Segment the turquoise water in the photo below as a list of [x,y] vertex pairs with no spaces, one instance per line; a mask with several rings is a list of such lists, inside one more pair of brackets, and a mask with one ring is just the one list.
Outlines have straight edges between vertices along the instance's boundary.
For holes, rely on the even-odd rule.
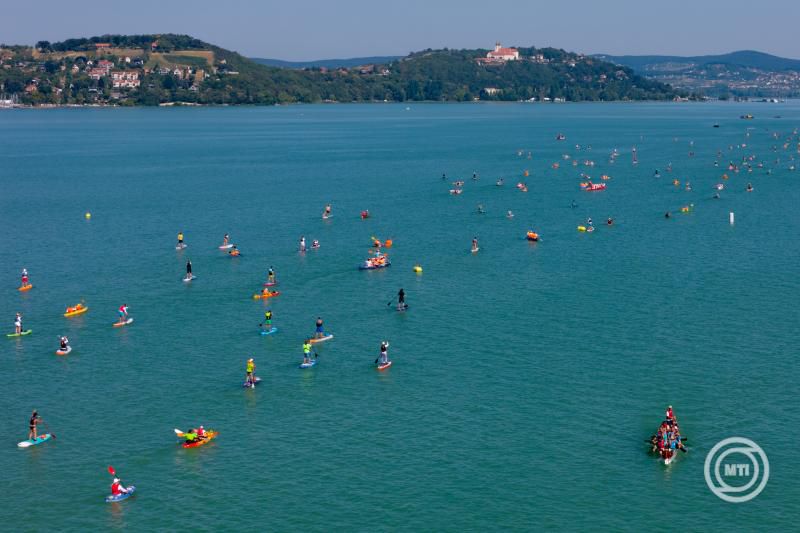
[[[271,530],[475,530],[498,529],[640,530],[661,526],[681,530],[786,530],[798,517],[800,489],[796,480],[797,313],[800,206],[795,162],[800,103],[781,104],[413,105],[300,106],[279,108],[22,110],[0,114],[0,287],[0,316],[10,332],[18,310],[34,335],[0,344],[0,428],[0,523],[9,528],[25,516],[31,529],[184,528],[193,523],[219,529],[250,527]],[[765,449],[773,469],[765,492],[747,504],[727,504],[708,491],[702,474],[705,455],[716,442],[731,435],[752,438]],[[667,403],[674,406],[691,451],[666,468],[646,453],[644,441],[657,426]],[[274,265],[282,295],[269,301],[279,333],[264,338],[257,333],[266,304],[250,298]],[[299,371],[303,340],[319,315],[335,339],[318,347],[319,365]],[[180,449],[171,430],[201,424],[220,431],[219,439],[198,450]],[[391,269],[358,272],[373,236],[393,239]],[[57,441],[20,451],[31,409],[38,408]],[[718,201],[711,198],[727,163],[752,153],[766,168],[732,175]],[[137,496],[119,505],[105,504],[112,464]],[[612,175],[604,192],[582,193],[580,173]],[[254,357],[263,381],[255,391],[241,388],[246,358]],[[393,367],[379,374],[373,366],[381,339],[389,340]],[[112,329],[117,307],[127,302],[135,323]],[[217,249],[226,231],[243,251],[233,259]],[[63,308],[83,299],[91,310],[78,318],[62,318]],[[75,350],[67,357],[54,356],[58,334],[68,334]],[[399,314],[386,305],[403,286],[410,311]],[[300,236],[321,241],[321,249],[301,255],[296,249]],[[29,269],[34,290],[16,292],[21,268]],[[181,283],[186,259],[192,259],[197,281]],[[592,235],[575,231],[589,216],[600,226]],[[449,181],[465,179],[464,195],[451,197]],[[176,232],[184,231],[188,249],[174,250]],[[513,187],[528,168],[528,194]],[[561,155],[597,163],[573,168]],[[528,228],[541,233],[539,244],[524,240]],[[330,201],[335,217],[324,222],[319,215]],[[480,253],[468,253],[472,236],[480,238]],[[631,165],[630,147],[637,146],[640,165]],[[621,152],[615,164],[607,161],[614,147]],[[671,184],[691,180],[692,192]]]

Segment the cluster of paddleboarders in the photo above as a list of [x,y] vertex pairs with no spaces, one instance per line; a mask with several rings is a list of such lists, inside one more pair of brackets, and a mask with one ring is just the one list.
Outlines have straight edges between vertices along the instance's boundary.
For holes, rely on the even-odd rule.
[[681,436],[677,420],[675,416],[671,404],[666,410],[664,419],[658,429],[656,433],[652,435],[649,441],[651,453],[658,455],[665,465],[669,465],[675,458],[678,450],[684,453],[688,451],[684,443],[688,438]]

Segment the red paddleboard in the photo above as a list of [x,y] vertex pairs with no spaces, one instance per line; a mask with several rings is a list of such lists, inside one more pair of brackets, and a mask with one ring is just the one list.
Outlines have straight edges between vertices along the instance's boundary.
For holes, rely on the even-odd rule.
[[380,371],[382,371],[388,368],[392,365],[392,361],[388,361],[387,363],[378,365],[377,368]]

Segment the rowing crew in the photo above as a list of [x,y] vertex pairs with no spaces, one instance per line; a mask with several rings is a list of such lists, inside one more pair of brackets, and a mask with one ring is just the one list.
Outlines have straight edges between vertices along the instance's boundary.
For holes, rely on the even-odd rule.
[[665,415],[665,419],[658,429],[656,434],[652,435],[650,441],[652,453],[658,453],[663,460],[665,464],[670,464],[674,457],[676,450],[679,449],[685,453],[688,451],[682,441],[686,438],[681,436],[677,421],[672,409],[672,406],[668,406]]

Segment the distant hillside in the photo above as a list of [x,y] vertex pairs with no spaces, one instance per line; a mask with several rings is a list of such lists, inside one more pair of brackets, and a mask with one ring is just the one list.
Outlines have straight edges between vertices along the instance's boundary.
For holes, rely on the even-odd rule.
[[221,105],[263,105],[318,102],[495,101],[564,101],[667,100],[683,95],[668,85],[639,76],[627,67],[620,67],[596,58],[552,48],[534,48],[502,49],[519,56],[487,58],[487,50],[427,50],[381,62],[376,58],[354,58],[352,67],[299,69],[274,67],[260,64],[237,53],[185,35],[168,34],[146,35],[108,35],[55,42],[39,41],[35,47],[17,46],[0,46],[0,98],[26,105],[107,104],[130,105]]
[[674,69],[670,64],[691,64],[700,66],[710,64],[721,64],[738,66],[766,71],[774,71],[791,70],[800,71],[800,60],[784,58],[756,51],[739,51],[720,55],[690,56],[662,56],[658,55],[646,56],[637,56],[633,55],[619,56],[596,54],[595,57],[632,68],[637,71],[669,71]]
[[254,62],[265,65],[274,67],[298,69],[315,68],[325,68],[329,69],[346,68],[371,64],[386,64],[401,58],[401,56],[374,56],[372,57],[366,57],[339,59],[326,59],[310,61],[286,61],[277,59],[263,58],[251,58]]
[[647,77],[672,84],[676,87],[718,95],[726,94],[738,96],[800,96],[800,60],[780,57],[756,51],[738,51],[726,54],[699,56],[616,56],[600,54],[594,56],[604,60],[631,68],[636,72]]

